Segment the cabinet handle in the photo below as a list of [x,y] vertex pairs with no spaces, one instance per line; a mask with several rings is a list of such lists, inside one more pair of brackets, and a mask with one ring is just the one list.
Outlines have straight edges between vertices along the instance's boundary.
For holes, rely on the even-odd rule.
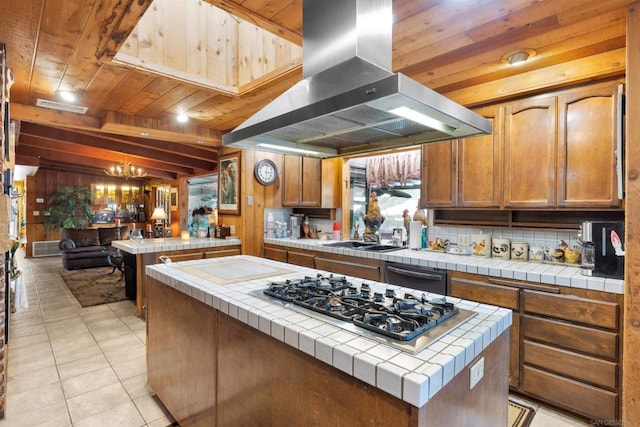
[[489,278],[488,283],[502,286],[506,286],[539,291],[543,292],[560,294],[560,290],[558,287],[547,285],[542,284],[530,283],[512,282],[512,281],[493,278]]

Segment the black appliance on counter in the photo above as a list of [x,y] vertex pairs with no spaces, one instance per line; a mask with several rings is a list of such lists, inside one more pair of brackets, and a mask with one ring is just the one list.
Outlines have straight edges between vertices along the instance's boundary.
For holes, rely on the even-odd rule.
[[433,267],[426,267],[396,263],[390,262],[385,262],[385,281],[390,284],[396,285],[419,290],[425,292],[436,293],[442,295],[446,295],[447,289],[447,270]]
[[586,221],[581,224],[583,252],[582,257],[582,275],[619,279],[624,279],[624,260],[625,256],[624,245],[624,221]]
[[424,293],[420,298],[408,292],[399,297],[394,289],[388,288],[383,291],[374,291],[369,284],[363,283],[358,287],[343,276],[325,275],[319,274],[315,277],[306,276],[302,278],[270,283],[268,288],[263,290],[264,295],[340,320],[344,324],[349,324],[391,339],[385,343],[395,342],[397,347],[405,351],[416,352],[448,331],[456,327],[476,313],[460,309],[443,297],[428,299]]

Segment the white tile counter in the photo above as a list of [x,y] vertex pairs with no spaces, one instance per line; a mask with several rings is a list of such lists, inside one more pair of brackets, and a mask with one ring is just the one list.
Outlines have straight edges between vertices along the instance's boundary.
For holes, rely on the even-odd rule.
[[581,274],[579,267],[568,265],[558,265],[542,263],[504,260],[463,255],[455,255],[429,251],[404,249],[383,253],[372,253],[347,248],[327,247],[325,245],[336,242],[306,239],[279,239],[267,238],[265,243],[303,249],[313,250],[346,255],[354,257],[370,258],[393,262],[439,268],[455,271],[542,283],[622,294],[624,293],[624,280],[596,277],[588,277]]
[[170,238],[161,238],[130,240],[120,240],[112,242],[112,246],[128,253],[133,254],[151,253],[192,249],[203,248],[222,247],[242,244],[239,238],[233,238],[223,239],[190,237],[188,240],[183,240],[179,237],[174,237]]
[[[476,315],[415,354],[403,352],[370,337],[342,328],[329,316],[325,322],[315,313],[304,310],[287,308],[277,302],[258,297],[251,292],[264,290],[270,281],[317,274],[317,270],[310,269],[260,258],[245,256],[229,256],[229,257],[146,266],[147,275],[272,337],[348,374],[382,390],[417,407],[421,407],[459,373],[478,355],[510,327],[512,318],[511,310],[448,297],[448,301],[455,303],[459,308],[474,311]],[[224,285],[188,272],[188,267],[223,269],[239,261],[287,270],[286,274],[251,280],[242,280]],[[367,281],[374,292],[392,288],[420,296],[421,292],[385,284]],[[347,278],[359,286],[364,280],[356,278]]]

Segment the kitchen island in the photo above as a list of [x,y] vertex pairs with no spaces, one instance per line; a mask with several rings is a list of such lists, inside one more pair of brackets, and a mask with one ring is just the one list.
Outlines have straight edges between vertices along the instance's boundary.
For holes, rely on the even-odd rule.
[[159,263],[162,257],[168,257],[174,261],[180,261],[237,255],[241,254],[241,241],[236,238],[222,239],[189,237],[189,239],[176,238],[137,239],[112,241],[112,246],[123,252],[124,268],[126,287],[135,289],[136,313],[138,317],[145,318],[146,294],[146,285],[145,266]]
[[[248,256],[233,256],[216,259],[147,266],[147,341],[148,383],[181,425],[396,425],[417,426],[421,425],[484,426],[506,425],[507,413],[508,330],[511,323],[511,310],[452,298],[447,300],[476,314],[417,353],[402,351],[358,330],[345,329],[333,320],[301,308],[288,306],[263,296],[262,292],[271,282],[317,275],[316,270]],[[484,376],[470,388],[470,367],[484,362]],[[371,282],[372,292],[393,288],[398,293],[417,291]],[[348,277],[355,285],[362,285],[362,279]]]

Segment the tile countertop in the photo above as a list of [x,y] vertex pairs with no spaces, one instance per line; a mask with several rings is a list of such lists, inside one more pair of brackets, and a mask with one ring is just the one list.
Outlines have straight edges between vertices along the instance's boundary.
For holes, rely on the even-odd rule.
[[266,238],[265,243],[353,256],[407,264],[441,268],[454,271],[465,272],[496,277],[542,283],[622,294],[624,293],[624,280],[596,277],[588,277],[581,274],[579,267],[568,265],[558,265],[535,262],[514,261],[480,257],[448,254],[421,250],[404,249],[383,253],[372,253],[347,248],[329,247],[324,246],[336,242],[307,239],[282,239]]
[[192,237],[188,240],[183,240],[179,237],[171,238],[160,238],[133,240],[120,240],[112,242],[112,246],[128,253],[133,254],[149,253],[165,251],[184,250],[188,249],[205,248],[240,245],[241,241],[237,238],[218,239],[210,238],[202,238]]
[[[511,310],[450,297],[446,298],[462,309],[473,311],[477,314],[415,354],[403,352],[372,338],[349,331],[336,325],[331,317],[326,322],[313,313],[305,314],[306,310],[292,310],[272,301],[257,297],[251,292],[265,289],[270,281],[301,277],[316,274],[316,270],[249,256],[230,256],[228,257],[146,266],[146,274],[274,338],[417,407],[421,407],[459,373],[511,325],[512,319]],[[235,283],[221,285],[187,272],[189,267],[218,269],[227,263],[236,264],[239,260],[287,270],[293,273],[252,280],[242,280]],[[374,291],[392,288],[420,296],[419,291],[368,281]],[[347,277],[359,287],[363,279]]]

